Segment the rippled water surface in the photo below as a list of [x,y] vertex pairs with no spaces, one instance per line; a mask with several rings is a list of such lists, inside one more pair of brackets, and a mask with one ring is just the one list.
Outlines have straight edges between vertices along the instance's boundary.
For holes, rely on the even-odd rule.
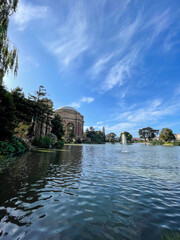
[[141,144],[136,144],[125,146],[118,144],[107,144],[103,145],[67,145],[60,151],[48,150],[44,152],[29,152],[22,156],[4,173],[0,175],[0,239],[24,239],[41,240],[51,239],[64,240],[75,239],[79,240],[86,239],[110,239],[151,240],[162,239],[163,234],[168,232],[180,231],[180,147],[148,146]]

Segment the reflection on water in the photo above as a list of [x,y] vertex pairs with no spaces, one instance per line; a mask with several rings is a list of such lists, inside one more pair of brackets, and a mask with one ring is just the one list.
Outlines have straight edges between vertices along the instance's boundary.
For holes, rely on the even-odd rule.
[[106,144],[104,145],[79,145],[75,146],[71,145],[65,146],[62,151],[29,152],[19,158],[17,162],[4,173],[0,175],[0,239],[76,239],[129,239],[150,240],[161,239],[162,234],[166,231],[180,230],[180,147],[175,147],[169,148],[161,146],[150,146],[139,144],[127,145],[126,148],[127,153],[123,153],[123,147],[119,144]]

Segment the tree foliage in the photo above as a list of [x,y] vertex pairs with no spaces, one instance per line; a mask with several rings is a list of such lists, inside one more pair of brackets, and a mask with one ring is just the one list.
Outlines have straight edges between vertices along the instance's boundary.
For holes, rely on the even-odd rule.
[[30,132],[30,136],[38,136],[39,134],[41,135],[41,126],[44,123],[49,126],[51,126],[51,122],[53,113],[53,104],[51,100],[47,98],[46,97],[46,89],[42,86],[40,86],[38,90],[35,93],[35,95],[29,94],[29,102],[31,107],[32,121],[32,126]]
[[8,140],[12,138],[14,132],[14,128],[16,127],[15,121],[16,121],[15,111],[15,107],[12,96],[11,95],[4,87],[0,86],[0,140]]
[[131,142],[132,140],[132,135],[128,132],[126,131],[120,134],[120,142],[122,142],[122,135],[124,134],[126,136],[126,140],[127,142]]
[[7,157],[10,157],[15,156],[19,154],[23,153],[28,150],[28,146],[27,145],[22,139],[17,137],[13,137],[10,141],[0,141],[0,155]]
[[42,134],[40,131],[44,123],[46,127],[47,126],[51,126],[51,121],[53,112],[52,109],[52,101],[46,98],[43,98],[45,93],[44,89],[41,91],[42,86],[38,91],[37,95],[31,97],[31,98],[27,99],[24,95],[21,88],[17,88],[10,92],[9,92],[2,86],[0,86],[0,140],[11,139],[14,133],[20,135],[18,136],[23,136],[28,132],[30,136],[37,136]]
[[52,130],[51,132],[57,136],[58,141],[61,141],[63,136],[64,136],[64,133],[62,121],[61,117],[59,115],[55,115],[55,116],[52,120],[51,122],[52,126]]
[[115,142],[116,140],[116,134],[114,133],[110,133],[106,135],[106,141],[109,142]]
[[4,74],[10,70],[13,70],[15,75],[16,73],[17,75],[18,65],[18,60],[17,51],[15,47],[12,43],[8,38],[7,34],[9,23],[9,17],[16,11],[18,3],[18,0],[0,0],[0,85],[2,85]]
[[160,133],[160,139],[164,141],[171,141],[175,139],[175,137],[171,129],[167,128],[163,128]]
[[105,142],[105,136],[103,132],[101,131],[94,131],[96,130],[92,127],[90,127],[90,129],[87,128],[85,133],[86,137],[91,139],[91,143],[95,143],[100,144]]
[[23,91],[22,93],[22,88],[20,88],[18,87],[11,91],[11,96],[12,94],[13,101],[15,105],[15,112],[17,125],[18,124],[22,122],[25,124],[30,124],[32,120],[33,116],[34,107],[32,103],[29,99],[25,98]]
[[142,137],[145,141],[146,143],[147,139],[150,141],[154,138],[156,137],[156,136],[159,132],[159,130],[152,129],[151,127],[147,127],[145,128],[139,129],[139,135],[141,139]]
[[74,132],[74,125],[72,123],[68,123],[67,125],[66,134],[68,137],[68,141],[72,142],[73,139],[75,135]]

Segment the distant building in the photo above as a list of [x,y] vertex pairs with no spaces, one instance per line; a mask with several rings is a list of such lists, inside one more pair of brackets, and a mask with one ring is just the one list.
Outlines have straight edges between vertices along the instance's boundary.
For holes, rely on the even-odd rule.
[[175,139],[178,141],[180,141],[180,132],[179,134],[175,134]]
[[82,116],[77,110],[73,108],[68,106],[63,106],[65,107],[61,107],[56,110],[55,111],[55,115],[59,115],[61,118],[62,119],[65,133],[65,139],[68,139],[70,134],[72,134],[72,138],[76,140],[79,139],[83,139],[84,120],[84,116]]
[[132,141],[137,142],[143,141],[143,139],[142,138],[138,138],[134,137],[133,136]]

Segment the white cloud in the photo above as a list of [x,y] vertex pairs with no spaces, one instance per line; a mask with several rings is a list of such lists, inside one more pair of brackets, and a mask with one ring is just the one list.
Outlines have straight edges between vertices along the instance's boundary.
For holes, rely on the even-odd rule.
[[18,7],[17,11],[13,16],[14,23],[18,26],[18,30],[22,30],[21,31],[25,30],[29,23],[32,21],[46,18],[48,13],[48,8],[47,6],[43,6],[33,5],[32,4],[25,1],[21,0],[18,5]]
[[[132,72],[137,72],[137,69],[147,53],[152,45],[159,36],[167,30],[173,21],[171,17],[171,14],[169,9],[153,13],[150,11],[145,14],[141,9],[135,19],[128,19],[123,15],[124,18],[121,23],[119,29],[114,38],[115,45],[119,46],[119,48],[112,51],[111,57],[109,58],[102,57],[99,61],[95,63],[92,69],[91,69],[93,76],[97,76],[99,72],[104,70],[104,66],[110,69],[105,79],[101,84],[100,88],[100,92],[105,92],[110,90],[117,86],[121,87],[123,84],[128,84],[132,76]],[[125,97],[126,92],[123,93],[121,98]],[[118,62],[117,59],[121,59]],[[109,66],[106,66],[108,62]]]
[[160,12],[158,13],[153,16],[151,20],[146,23],[144,27],[145,28],[151,27],[152,29],[151,34],[148,39],[148,45],[151,46],[151,45],[158,36],[166,30],[168,29],[172,22],[173,18],[170,14],[169,9],[164,10],[166,11]]
[[159,99],[155,99],[154,101],[148,102],[143,103],[143,107],[137,108],[133,110],[129,111],[124,111],[117,115],[117,117],[113,118],[116,120],[125,121],[126,119],[127,123],[133,123],[142,124],[146,123],[151,124],[159,121],[164,117],[170,116],[178,112],[180,107],[180,104],[172,101],[167,103],[161,101],[163,100]]
[[132,128],[133,129],[138,125],[135,123],[126,122],[122,122],[111,126],[105,126],[105,129],[109,132],[111,132],[120,133],[128,130],[129,132]]
[[80,108],[83,103],[88,103],[88,104],[92,103],[95,99],[92,97],[84,97],[79,100],[79,101],[71,103],[70,105],[75,108]]
[[91,70],[90,71],[91,75],[94,77],[95,77],[104,69],[105,65],[109,62],[113,55],[111,53],[110,55],[101,57],[93,66]]
[[105,129],[109,132],[114,132],[119,134],[120,132],[124,131],[128,131],[137,135],[139,129],[143,127],[147,127],[148,126],[153,127],[160,129],[164,126],[170,126],[171,124],[167,124],[166,119],[168,119],[168,117],[175,116],[173,115],[179,116],[180,103],[179,99],[176,98],[176,100],[169,99],[168,102],[165,102],[160,99],[158,99],[152,100],[148,102],[144,102],[142,107],[131,108],[131,106],[125,107],[124,106],[124,111],[115,114],[117,115],[111,118],[111,122],[107,125],[105,125]]
[[89,37],[88,36],[88,26],[84,8],[82,2],[78,2],[74,7],[70,8],[69,13],[65,20],[57,30],[57,33],[55,37],[54,37],[56,40],[45,43],[50,52],[57,57],[59,61],[60,67],[66,67],[68,66],[84,52],[89,48],[91,42]]
[[135,50],[131,52],[123,58],[112,67],[108,75],[105,80],[101,89],[103,93],[104,92],[107,91],[111,89],[116,86],[116,85],[121,86],[123,85],[125,81],[131,77],[131,73],[134,66],[137,62],[137,58],[138,52],[139,51]]
[[99,125],[102,125],[103,123],[103,121],[100,121],[95,124]]

